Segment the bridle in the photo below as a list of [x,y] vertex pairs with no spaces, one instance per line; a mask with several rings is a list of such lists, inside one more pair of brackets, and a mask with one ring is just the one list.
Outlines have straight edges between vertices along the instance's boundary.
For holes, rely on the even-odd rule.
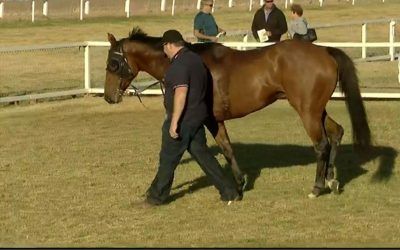
[[142,103],[141,99],[140,94],[147,89],[159,83],[163,96],[164,92],[162,85],[163,81],[157,81],[144,88],[140,89],[132,84],[133,80],[135,76],[125,56],[121,45],[117,50],[110,50],[108,56],[106,70],[110,72],[119,76],[119,83],[117,91],[118,96],[121,97],[125,92],[122,87],[123,80],[129,81],[131,86],[134,91],[134,95],[138,96],[139,101]]

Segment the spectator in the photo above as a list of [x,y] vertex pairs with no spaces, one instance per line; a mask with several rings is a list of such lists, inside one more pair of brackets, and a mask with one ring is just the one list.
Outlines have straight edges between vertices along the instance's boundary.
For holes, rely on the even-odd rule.
[[162,39],[164,52],[172,62],[165,75],[165,96],[166,118],[162,127],[162,142],[161,146],[158,171],[148,191],[145,206],[150,206],[161,205],[167,203],[174,177],[174,172],[183,154],[187,150],[198,163],[214,185],[218,189],[221,196],[221,200],[228,201],[228,205],[232,201],[240,198],[233,179],[227,178],[219,164],[206,144],[206,136],[203,123],[208,116],[207,107],[205,101],[206,91],[208,83],[208,76],[207,71],[200,56],[185,47],[185,42],[179,32],[175,30],[169,30],[164,33]]
[[220,35],[224,35],[227,33],[217,25],[215,19],[211,13],[213,6],[213,0],[201,0],[201,9],[199,13],[195,16],[194,21],[194,35],[198,40],[200,42],[217,42]]
[[303,18],[303,10],[300,4],[292,4],[290,10],[291,8],[291,17],[292,21],[290,22],[289,27],[288,33],[290,38],[295,38],[295,34],[302,35],[308,34],[307,33],[308,24],[305,18]]
[[[264,0],[264,4],[261,8],[257,10],[254,16],[252,23],[252,27],[251,27],[254,38],[258,41],[262,42],[267,41],[272,42],[276,42],[280,41],[282,35],[287,32],[287,24],[285,16],[281,10],[274,4],[274,0]],[[259,37],[260,33],[263,37]]]

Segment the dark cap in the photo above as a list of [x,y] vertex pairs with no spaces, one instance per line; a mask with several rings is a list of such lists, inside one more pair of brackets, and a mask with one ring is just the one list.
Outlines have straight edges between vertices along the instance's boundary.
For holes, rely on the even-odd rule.
[[169,30],[165,32],[164,33],[162,38],[162,42],[165,43],[173,43],[177,42],[184,41],[184,40],[180,32],[176,30]]

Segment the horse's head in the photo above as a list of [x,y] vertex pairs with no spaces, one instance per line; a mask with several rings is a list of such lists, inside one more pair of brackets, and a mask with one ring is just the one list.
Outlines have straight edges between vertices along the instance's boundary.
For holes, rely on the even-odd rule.
[[128,87],[132,81],[137,75],[139,71],[137,66],[134,62],[130,62],[126,54],[126,49],[124,49],[124,40],[116,41],[115,37],[112,34],[108,33],[108,39],[111,45],[109,51],[107,61],[106,72],[106,76],[104,88],[104,96],[105,100],[109,103],[118,103],[122,101],[122,96],[125,91]]
[[108,40],[111,44],[108,55],[107,61],[105,85],[104,86],[104,98],[109,103],[118,103],[122,101],[122,95],[140,71],[145,71],[160,81],[164,77],[164,73],[170,62],[164,54],[160,37],[148,37],[140,28],[136,27],[130,34],[129,38],[125,38],[117,41],[113,35],[108,33]]

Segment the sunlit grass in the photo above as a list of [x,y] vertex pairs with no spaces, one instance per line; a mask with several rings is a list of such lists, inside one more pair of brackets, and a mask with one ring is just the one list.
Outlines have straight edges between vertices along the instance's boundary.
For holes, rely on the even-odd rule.
[[[329,194],[310,201],[307,196],[313,185],[315,173],[315,155],[299,118],[286,101],[280,101],[260,111],[243,118],[226,122],[238,161],[243,170],[251,176],[251,189],[245,193],[244,200],[228,207],[219,201],[218,192],[208,182],[197,164],[186,154],[177,170],[172,192],[177,198],[167,206],[151,209],[143,209],[132,206],[132,202],[141,200],[156,172],[163,116],[162,98],[143,98],[146,108],[135,98],[128,98],[120,105],[109,105],[101,98],[86,97],[78,99],[4,108],[0,114],[0,141],[4,142],[1,147],[0,156],[1,199],[0,204],[0,241],[2,246],[87,247],[127,246],[136,247],[319,247],[368,247],[399,246],[400,240],[398,236],[399,176],[397,152],[400,148],[398,102],[365,102],[377,151],[366,160],[361,160],[354,154],[351,144],[351,131],[348,114],[343,101],[331,101],[327,108],[328,113],[345,128],[345,133],[337,160],[338,176],[345,191],[338,196]],[[209,144],[221,164],[226,167],[226,162],[208,133]]]

